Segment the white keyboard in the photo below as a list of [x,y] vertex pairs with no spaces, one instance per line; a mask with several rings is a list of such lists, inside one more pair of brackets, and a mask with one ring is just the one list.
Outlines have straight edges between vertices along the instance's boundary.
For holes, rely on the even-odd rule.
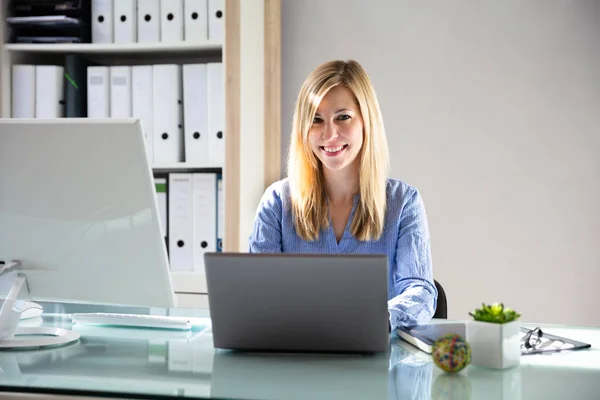
[[191,319],[184,317],[161,316],[151,315],[119,314],[117,313],[72,313],[72,322],[77,324],[98,325],[121,326],[145,328],[165,329],[188,330],[192,329],[192,323]]

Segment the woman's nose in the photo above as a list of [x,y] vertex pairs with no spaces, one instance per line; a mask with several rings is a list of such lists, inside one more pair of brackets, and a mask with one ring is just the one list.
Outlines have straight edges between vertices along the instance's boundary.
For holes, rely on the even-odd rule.
[[338,137],[338,134],[335,125],[331,123],[328,123],[324,124],[322,135],[322,139],[326,141],[330,141]]

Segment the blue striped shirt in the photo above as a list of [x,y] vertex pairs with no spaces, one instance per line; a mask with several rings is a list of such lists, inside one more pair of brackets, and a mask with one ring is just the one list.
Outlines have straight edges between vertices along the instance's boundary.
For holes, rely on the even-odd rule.
[[[249,239],[249,252],[321,253],[334,254],[346,253],[367,254],[386,254],[388,259],[388,309],[390,313],[390,322],[392,330],[399,326],[411,326],[427,323],[433,316],[437,301],[437,291],[433,281],[430,246],[430,236],[423,201],[417,189],[399,180],[388,179],[386,191],[387,195],[387,206],[383,233],[380,239],[372,241],[359,241],[353,237],[347,225],[338,245],[332,226],[320,232],[318,241],[305,241],[297,235],[293,220],[289,184],[286,178],[269,186],[263,196],[258,207],[253,230]],[[353,218],[358,198],[356,194],[350,218]]]

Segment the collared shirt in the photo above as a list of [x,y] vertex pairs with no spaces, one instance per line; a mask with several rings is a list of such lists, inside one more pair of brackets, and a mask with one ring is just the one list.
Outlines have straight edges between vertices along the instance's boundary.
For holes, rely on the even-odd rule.
[[383,234],[378,240],[366,241],[357,240],[349,230],[359,197],[356,194],[350,217],[342,236],[338,244],[331,222],[327,229],[322,229],[317,240],[308,242],[297,235],[293,219],[289,182],[286,178],[270,185],[265,192],[258,207],[253,230],[249,239],[249,252],[256,253],[282,252],[287,253],[364,254],[386,254],[388,259],[388,309],[390,313],[390,322],[392,330],[399,326],[411,326],[427,323],[433,316],[437,301],[437,292],[433,279],[430,245],[430,237],[423,200],[417,189],[399,180],[388,179],[386,187],[387,202]]

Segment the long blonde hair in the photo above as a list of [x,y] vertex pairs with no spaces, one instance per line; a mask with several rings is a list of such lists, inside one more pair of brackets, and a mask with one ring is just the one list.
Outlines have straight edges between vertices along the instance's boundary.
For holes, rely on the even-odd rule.
[[363,144],[358,156],[359,160],[360,200],[357,205],[351,227],[351,234],[360,241],[379,239],[384,228],[386,204],[386,185],[389,162],[388,146],[382,117],[378,101],[370,79],[360,64],[353,60],[346,61],[336,60],[327,62],[319,66],[307,77],[300,90],[294,111],[293,122],[287,165],[294,222],[297,233],[303,239],[309,241],[318,239],[320,229],[329,227],[327,200],[321,163],[312,151],[308,138],[308,133],[312,125],[315,113],[322,99],[329,90],[337,86],[344,86],[352,91],[359,106],[363,122]]

